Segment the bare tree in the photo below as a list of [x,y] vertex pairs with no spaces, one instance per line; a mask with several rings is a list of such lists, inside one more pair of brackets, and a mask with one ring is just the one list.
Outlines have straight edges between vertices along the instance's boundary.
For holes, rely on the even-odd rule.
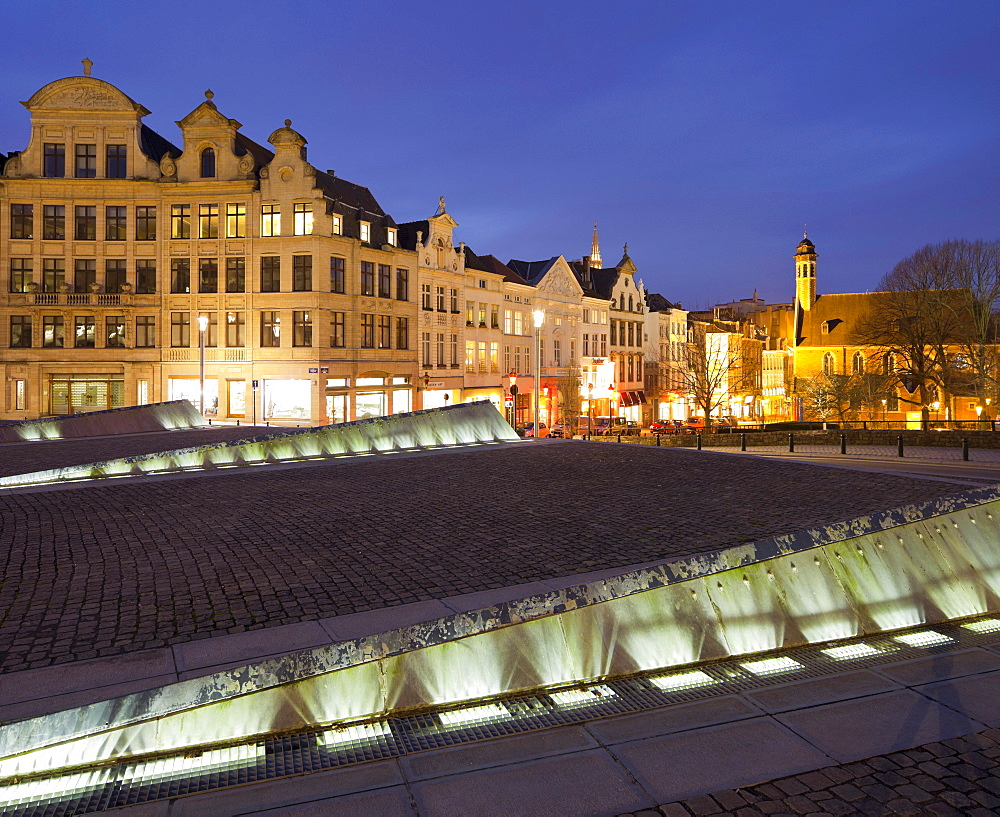
[[826,421],[835,416],[842,427],[855,416],[860,403],[860,378],[855,375],[841,375],[820,373],[807,381],[802,390],[806,417]]
[[561,421],[566,427],[566,432],[571,436],[576,434],[582,407],[581,382],[581,372],[579,368],[573,367],[565,370],[564,374],[557,380],[556,386],[558,398],[558,403],[561,413]]
[[734,327],[734,331],[729,331],[715,324],[696,321],[691,324],[690,339],[686,347],[684,377],[686,387],[698,407],[704,412],[706,429],[711,427],[713,413],[734,394],[759,390],[761,371],[760,343],[746,337]]

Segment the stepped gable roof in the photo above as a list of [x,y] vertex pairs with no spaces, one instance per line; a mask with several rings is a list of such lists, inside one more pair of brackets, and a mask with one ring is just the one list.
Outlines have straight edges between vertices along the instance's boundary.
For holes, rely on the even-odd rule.
[[181,155],[182,149],[178,147],[144,124],[140,122],[139,137],[140,148],[145,155],[158,162],[162,159],[165,154],[170,153],[175,159]]
[[659,312],[666,311],[680,307],[676,304],[672,303],[663,296],[657,293],[652,293],[646,292],[645,297],[648,310],[652,312]]
[[257,170],[269,164],[274,159],[274,153],[270,150],[255,142],[239,132],[235,133],[235,148],[234,153],[240,157],[249,153],[253,158],[255,162],[255,169]]
[[522,261],[513,259],[507,262],[507,266],[531,285],[535,285],[539,282],[558,259],[558,256],[542,261]]
[[391,218],[386,215],[368,188],[350,182],[317,169],[315,173],[316,186],[329,198],[344,205],[349,208],[362,209],[368,214],[385,217],[388,226],[396,226]]

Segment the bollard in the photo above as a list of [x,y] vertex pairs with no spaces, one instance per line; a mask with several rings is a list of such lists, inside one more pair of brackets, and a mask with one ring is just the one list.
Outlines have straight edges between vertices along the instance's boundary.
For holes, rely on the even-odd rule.
[[897,438],[897,449],[898,457],[904,457],[904,448],[903,435],[899,434]]
[[661,435],[657,433],[656,438],[656,446],[660,447],[661,443]]
[[790,432],[788,435],[788,447],[789,453],[794,453],[794,434]]
[[702,436],[699,432],[696,436],[697,440],[696,441],[696,447],[698,451],[702,450]]
[[208,425],[211,426],[212,426],[212,419],[210,418],[208,418]]
[[622,436],[620,432],[617,436],[617,442],[620,444],[622,440]]
[[237,427],[241,426],[240,425],[240,421],[241,420],[237,419],[236,424]]
[[846,434],[842,433],[840,435],[840,453],[845,456],[847,452],[846,447]]
[[962,455],[963,461],[969,461],[969,443],[967,438],[962,438]]
[[745,452],[747,449],[747,437],[746,433],[741,433],[740,438],[741,436],[741,451]]

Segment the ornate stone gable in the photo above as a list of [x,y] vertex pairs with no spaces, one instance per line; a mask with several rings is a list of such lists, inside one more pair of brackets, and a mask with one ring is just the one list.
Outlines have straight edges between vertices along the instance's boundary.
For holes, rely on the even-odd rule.
[[578,297],[582,294],[582,290],[575,277],[571,272],[564,258],[560,256],[538,283],[537,287],[538,291],[550,295],[560,295],[572,297]]
[[39,90],[27,101],[21,103],[31,111],[88,110],[123,111],[138,112],[141,117],[150,112],[130,99],[126,95],[110,84],[92,77],[72,77],[53,82]]

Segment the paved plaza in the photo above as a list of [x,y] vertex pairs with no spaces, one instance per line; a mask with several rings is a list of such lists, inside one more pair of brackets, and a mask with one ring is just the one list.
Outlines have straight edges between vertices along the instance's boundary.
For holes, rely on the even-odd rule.
[[[0,721],[21,718],[157,685],[320,643],[320,638],[351,638],[643,565],[848,519],[865,513],[957,493],[966,487],[944,479],[854,471],[733,454],[591,442],[552,440],[1,491]],[[112,812],[133,817],[254,814],[544,817],[733,814],[997,814],[1000,747],[1000,643],[998,639],[878,666],[844,669],[825,678],[783,681],[659,709],[362,764],[354,767],[157,802]],[[0,473],[10,474],[245,437],[252,430],[231,428],[0,446]]]

